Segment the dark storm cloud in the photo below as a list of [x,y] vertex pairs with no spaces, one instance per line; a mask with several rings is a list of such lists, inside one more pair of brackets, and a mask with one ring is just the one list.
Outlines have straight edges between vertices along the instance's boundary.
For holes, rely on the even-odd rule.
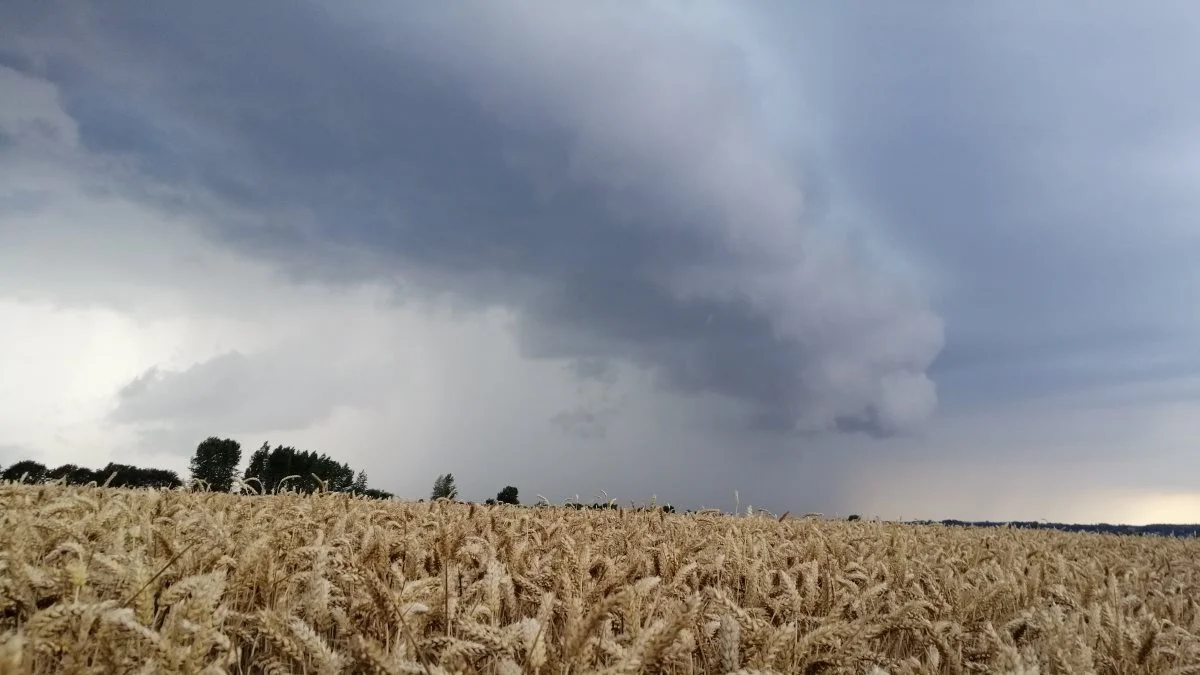
[[830,124],[825,143],[841,182],[891,226],[890,236],[942,279],[939,308],[947,322],[947,347],[931,370],[946,404],[985,403],[1052,394],[1077,394],[1098,387],[1157,378],[1165,382],[1193,372],[1188,366],[1144,366],[1144,361],[1187,361],[1200,330],[1189,308],[1200,291],[1200,237],[1194,224],[1200,205],[1191,186],[1200,172],[1195,138],[1200,92],[1190,67],[1200,56],[1194,37],[1200,26],[1200,11],[1190,3],[1164,3],[1133,7],[1125,3],[1099,2],[1083,14],[1064,6],[1015,9],[1001,5],[940,7],[919,3],[873,8],[872,12],[846,12],[841,8],[794,5],[774,22],[782,39],[785,26],[806,25],[810,39],[793,42],[797,83]]
[[591,380],[608,383],[614,382],[618,374],[614,363],[610,360],[599,358],[578,358],[568,364],[567,369],[574,377],[580,380]]
[[[760,123],[751,65],[731,44],[648,15],[640,33],[616,10],[591,9],[589,28],[553,20],[562,10],[548,4],[380,7],[341,17],[313,4],[212,2],[138,7],[53,5],[21,17],[21,36],[0,34],[28,52],[35,72],[59,85],[64,107],[77,123],[83,148],[132,166],[131,193],[209,214],[213,237],[233,247],[284,262],[296,275],[336,282],[392,277],[420,292],[449,291],[478,306],[502,304],[519,310],[521,351],[529,357],[626,361],[653,369],[663,387],[674,392],[720,395],[745,405],[751,426],[778,431],[863,428],[884,434],[908,428],[932,414],[937,397],[924,372],[941,348],[941,325],[919,296],[846,235],[820,223],[807,207],[808,175]],[[591,411],[558,420],[574,428],[595,427]],[[124,398],[127,416],[147,417],[132,401]]]

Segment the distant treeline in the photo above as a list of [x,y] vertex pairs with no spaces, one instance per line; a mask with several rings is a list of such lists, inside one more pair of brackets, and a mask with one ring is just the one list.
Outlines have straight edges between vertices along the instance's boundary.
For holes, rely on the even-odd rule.
[[[378,499],[392,498],[391,493],[368,487],[365,470],[356,472],[346,463],[339,463],[326,455],[279,445],[274,448],[265,443],[250,456],[249,466],[240,475],[241,484],[260,494],[288,491],[304,493],[322,491],[351,493]],[[31,483],[62,482],[71,485],[86,485],[90,483],[120,488],[145,488],[172,489],[184,486],[184,481],[173,471],[154,468],[146,468],[110,462],[98,471],[72,464],[65,464],[51,469],[34,460],[21,460],[0,471],[0,480]],[[234,490],[241,457],[241,446],[236,440],[211,437],[199,444],[190,464],[192,486],[217,492],[229,492]]]
[[38,462],[30,460],[22,460],[4,469],[0,474],[0,479],[15,481],[24,478],[26,482],[35,483],[64,480],[65,484],[84,485],[93,482],[99,485],[107,484],[111,487],[136,488],[174,488],[182,486],[182,481],[175,472],[161,469],[139,467],[111,462],[101,469],[93,470],[73,464],[66,464],[50,469]]
[[[351,493],[377,499],[391,499],[392,493],[367,487],[366,471],[355,472],[348,464],[335,461],[327,455],[280,445],[273,448],[265,443],[250,456],[249,464],[240,476],[240,482],[260,495],[281,491],[312,493],[318,491]],[[73,464],[66,464],[50,469],[37,461],[23,460],[0,470],[0,480],[38,483],[62,481],[71,485],[95,484],[121,488],[179,488],[185,484],[174,471],[109,462],[103,469],[93,470]],[[1200,536],[1200,524],[1154,524],[1142,526],[1107,524],[1069,524],[1032,521],[967,521],[949,519],[940,521],[905,521],[911,524],[966,527],[1032,529],[1125,535],[1152,535],[1185,538]],[[192,484],[212,491],[227,492],[234,490],[241,457],[241,445],[234,440],[211,437],[199,444],[191,462]],[[435,480],[431,498],[458,501],[454,474],[442,474]],[[519,505],[518,488],[509,485],[484,503]],[[557,508],[599,510],[619,509],[615,501],[587,504],[571,502]],[[650,506],[631,506],[631,510],[676,513],[675,507],[669,504]],[[860,520],[855,514],[848,520]]]
[[375,498],[391,498],[391,493],[367,487],[367,474],[363,471],[355,472],[347,463],[339,463],[328,456],[311,451],[301,451],[289,446],[276,446],[273,450],[266,443],[251,455],[249,465],[243,473],[243,482],[253,485],[260,493],[273,493],[280,489],[287,489],[304,493],[311,493],[321,489],[332,492],[352,492]]
[[912,521],[916,524],[940,524],[949,526],[972,527],[1010,527],[1016,529],[1047,529],[1072,532],[1130,535],[1151,535],[1186,538],[1200,536],[1200,524],[1177,525],[1173,524],[1152,524],[1143,526],[1125,525],[1117,525],[1105,523],[1093,524],[1069,524],[1032,521],[1015,521],[1005,522],[977,521],[973,522],[950,519],[939,521]]

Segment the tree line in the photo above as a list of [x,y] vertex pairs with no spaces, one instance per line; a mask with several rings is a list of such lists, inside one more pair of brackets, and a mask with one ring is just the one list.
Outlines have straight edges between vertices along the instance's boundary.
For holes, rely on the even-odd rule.
[[[456,500],[458,493],[453,473],[440,474],[435,480],[431,494],[431,500],[443,499]],[[489,506],[501,504],[520,505],[518,487],[508,485],[501,490],[495,498],[487,498],[484,503]],[[615,501],[600,503],[594,503],[589,505],[578,502],[572,502],[561,506],[565,508],[599,510],[615,510],[619,508]],[[633,507],[634,511],[661,511],[667,513],[676,513],[675,507],[669,504],[664,504],[651,507]]]
[[[269,443],[265,443],[251,455],[248,465],[241,476],[241,484],[259,494],[270,494],[285,490],[309,494],[319,491],[352,493],[380,499],[392,498],[392,493],[368,487],[366,471],[355,472],[347,463],[340,463],[325,454],[312,451],[299,451],[295,447],[279,445],[272,449]],[[235,440],[210,437],[199,444],[191,460],[190,469],[193,480],[202,482],[211,491],[229,492],[233,488],[242,456],[240,444]]]
[[[359,471],[322,453],[298,450],[290,446],[264,444],[250,455],[247,467],[239,473],[242,457],[242,446],[237,440],[212,436],[199,443],[189,463],[190,487],[216,492],[238,492],[257,494],[270,494],[287,491],[309,494],[317,491],[350,493],[378,499],[393,498],[390,492],[368,487],[366,471]],[[184,481],[173,471],[135,466],[111,462],[98,471],[68,463],[52,469],[34,460],[22,460],[0,471],[0,480],[37,483],[62,481],[70,485],[106,485],[111,487],[172,489],[184,486]],[[457,500],[458,490],[452,473],[437,475],[431,493],[431,499]],[[483,503],[489,505],[520,505],[518,487],[508,485]],[[573,503],[565,506],[578,509],[617,509],[616,502],[589,504]],[[674,506],[664,505],[654,509],[674,513]]]
[[[215,492],[232,492],[240,477],[240,487],[249,487],[249,492],[264,494],[285,490],[303,493],[322,491],[351,493],[379,499],[392,498],[392,493],[368,487],[366,471],[354,471],[347,463],[340,463],[324,454],[278,445],[272,449],[267,442],[250,456],[249,464],[239,477],[238,470],[242,457],[241,445],[236,440],[212,436],[202,441],[191,458],[189,468],[192,486]],[[0,480],[37,483],[62,481],[70,485],[86,485],[90,483],[112,487],[174,489],[185,484],[174,471],[139,467],[111,462],[101,469],[93,470],[73,464],[65,464],[52,469],[37,461],[23,459],[0,471]]]
[[156,468],[146,468],[111,462],[99,470],[94,470],[68,463],[51,469],[39,462],[31,460],[21,460],[7,467],[0,474],[0,480],[37,483],[63,480],[66,484],[83,485],[91,483],[113,487],[140,488],[174,488],[182,486],[182,482],[175,472]]
[[[440,474],[435,480],[431,494],[432,500],[443,499],[455,500],[458,493],[453,473]],[[490,498],[485,501],[486,505],[504,504],[519,505],[519,492],[517,487],[509,485],[504,488],[498,493],[496,498]]]

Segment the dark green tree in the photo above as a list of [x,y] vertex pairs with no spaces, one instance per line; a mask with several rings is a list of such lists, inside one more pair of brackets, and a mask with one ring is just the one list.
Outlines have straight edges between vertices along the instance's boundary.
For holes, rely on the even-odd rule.
[[233,489],[233,480],[238,472],[238,465],[241,461],[241,443],[230,438],[219,438],[210,435],[196,447],[196,454],[192,455],[191,473],[193,479],[203,480],[209,486],[209,490],[216,492],[227,492]]
[[46,477],[47,467],[39,462],[31,460],[21,460],[6,468],[0,476],[3,480],[10,481],[15,481],[20,480],[24,474],[26,483],[40,483]]
[[260,485],[254,485],[265,493],[272,493],[281,488],[307,493],[315,492],[323,484],[326,490],[333,492],[347,492],[353,488],[355,481],[355,472],[346,464],[337,462],[325,455],[309,451],[297,451],[294,447],[280,446],[270,450],[269,444],[265,444],[253,453],[244,475],[245,480],[255,479]]
[[96,473],[94,478],[98,484],[103,485],[107,482],[108,487],[125,488],[175,488],[181,486],[182,482],[176,473],[168,470],[138,467],[110,462]]
[[72,464],[64,464],[47,472],[47,478],[52,481],[57,481],[65,478],[65,484],[72,485],[85,485],[95,480],[98,484],[104,481],[98,477],[97,472],[87,468]]
[[373,499],[380,499],[385,500],[392,499],[394,495],[391,493],[385,491],[372,488],[367,488],[360,494]]
[[506,487],[497,494],[496,502],[501,503],[515,505],[519,505],[518,488],[510,485]]
[[73,464],[65,464],[45,472],[45,478],[51,481],[63,480],[70,485],[85,485],[94,481],[97,485],[119,488],[178,488],[182,483],[177,474],[173,471],[113,463],[109,463],[101,469],[93,470]]
[[452,473],[439,475],[435,480],[432,492],[431,499],[435,500],[440,498],[453,499],[457,496],[457,488],[454,483],[454,477]]
[[364,493],[368,488],[366,470],[360,470],[357,475],[351,489],[357,493]]
[[232,488],[238,465],[241,460],[241,446],[237,441],[230,439],[221,439],[214,436],[206,439],[198,445],[190,464],[191,477],[205,482],[212,492],[229,492]]

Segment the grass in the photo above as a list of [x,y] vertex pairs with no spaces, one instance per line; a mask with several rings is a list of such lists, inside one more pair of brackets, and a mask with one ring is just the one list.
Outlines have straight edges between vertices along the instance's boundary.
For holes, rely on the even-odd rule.
[[0,497],[0,673],[659,673],[1200,673],[1200,541],[1168,538],[743,516],[538,508],[365,500],[335,494],[252,497],[205,493],[139,491],[86,487],[2,485]]

